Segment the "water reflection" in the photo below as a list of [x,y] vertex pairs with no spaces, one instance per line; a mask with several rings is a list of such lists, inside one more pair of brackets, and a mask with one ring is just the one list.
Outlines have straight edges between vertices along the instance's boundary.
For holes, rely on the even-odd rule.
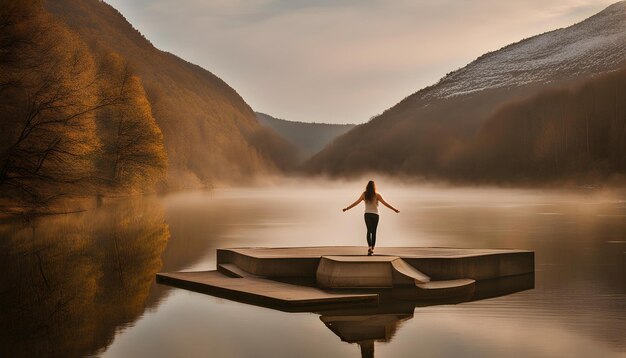
[[[386,335],[373,336],[377,357],[432,356],[507,356],[516,351],[521,356],[623,356],[626,349],[626,219],[625,194],[592,195],[521,190],[441,189],[385,186],[385,195],[402,209],[401,215],[382,215],[378,234],[381,246],[439,246],[481,248],[521,248],[536,251],[535,289],[492,298],[478,286],[473,300],[464,303],[351,314],[336,312],[293,314],[260,308],[154,284],[154,276],[157,271],[215,270],[215,248],[257,246],[364,245],[362,213],[343,214],[340,209],[363,184],[351,183],[256,189],[231,189],[205,193],[188,193],[118,203],[85,213],[41,218],[29,223],[0,222],[0,356],[79,356],[93,354],[116,357],[153,356],[199,356],[232,357],[265,356],[331,357],[358,356],[356,344],[341,344],[341,338],[318,318],[390,315],[370,323],[385,328]],[[504,290],[509,283],[497,282],[497,290]]]
[[105,210],[60,216],[43,217],[24,223],[6,222],[0,225],[0,286],[2,290],[0,297],[0,351],[5,356],[26,356],[37,357],[50,356],[75,357],[88,355],[110,344],[118,328],[133,322],[143,313],[154,276],[162,267],[161,255],[169,239],[169,230],[165,220],[163,207],[156,200],[140,199],[112,205]]
[[375,342],[389,342],[395,333],[402,321],[413,318],[412,312],[405,314],[388,314],[366,315],[341,315],[337,316],[331,315],[324,315],[320,316],[320,320],[344,342],[359,344],[362,358],[374,357],[375,349]]
[[477,282],[475,292],[468,297],[445,300],[419,301],[410,301],[397,299],[398,294],[393,291],[381,294],[379,306],[375,308],[353,308],[349,309],[317,311],[320,315],[320,320],[344,342],[359,344],[362,358],[375,357],[375,342],[390,342],[402,323],[413,318],[415,307],[425,307],[439,305],[447,305],[475,301],[502,296],[534,288],[534,273],[522,275],[507,277],[491,280]]

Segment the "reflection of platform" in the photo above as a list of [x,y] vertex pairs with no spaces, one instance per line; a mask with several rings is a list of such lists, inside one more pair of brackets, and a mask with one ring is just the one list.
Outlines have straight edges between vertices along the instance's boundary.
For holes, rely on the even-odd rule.
[[340,315],[336,316],[326,315],[320,316],[320,320],[332,331],[344,341],[351,343],[360,342],[370,340],[389,341],[396,331],[400,322],[412,318],[414,314],[380,314],[376,315]]
[[400,298],[412,300],[458,298],[463,297],[467,299],[473,295],[476,281],[506,277],[534,272],[534,252],[519,250],[456,249],[444,248],[377,248],[376,256],[365,256],[363,247],[310,247],[306,248],[262,248],[218,249],[218,272],[163,273],[156,276],[159,282],[248,302],[291,310],[304,310],[305,306],[317,305],[324,306],[335,304],[377,304],[380,291],[385,290]]

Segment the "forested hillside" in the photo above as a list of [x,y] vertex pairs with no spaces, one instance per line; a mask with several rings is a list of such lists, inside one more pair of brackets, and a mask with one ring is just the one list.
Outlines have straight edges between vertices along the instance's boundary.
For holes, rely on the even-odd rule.
[[165,147],[169,160],[168,185],[175,187],[251,180],[255,175],[278,172],[293,165],[293,148],[275,133],[259,124],[253,111],[237,93],[222,80],[205,69],[156,48],[147,40],[116,10],[104,2],[97,0],[45,0],[44,7],[62,21],[87,44],[92,51],[117,53],[135,70],[144,85],[147,97],[152,107],[152,114],[163,132]]
[[257,112],[256,114],[260,123],[272,129],[299,149],[298,153],[300,160],[305,160],[321,150],[329,143],[354,127],[354,124],[338,124],[316,123],[310,123],[291,121],[275,118],[266,114]]
[[251,109],[234,90],[208,71],[155,48],[112,7],[98,0],[2,0],[0,8],[0,203],[3,207],[42,206],[69,195],[105,195],[109,193],[151,192],[158,188],[209,185],[219,182],[231,183],[252,180],[258,175],[281,172],[294,166],[296,158],[292,146],[273,131],[260,125]]
[[583,182],[602,180],[612,177],[621,180],[626,179],[626,68],[570,87],[543,91],[527,99],[510,103],[504,106],[488,119],[474,138],[462,146],[451,157],[445,170],[447,176],[455,179],[499,183],[513,182],[518,183],[530,183],[549,180],[573,180]]
[[72,193],[91,194],[115,190],[138,192],[150,191],[164,178],[167,162],[162,133],[155,121],[141,80],[125,60],[113,53],[91,51],[78,37],[42,8],[38,1],[2,1],[0,12],[0,191],[2,201],[25,204],[43,205],[63,195]]

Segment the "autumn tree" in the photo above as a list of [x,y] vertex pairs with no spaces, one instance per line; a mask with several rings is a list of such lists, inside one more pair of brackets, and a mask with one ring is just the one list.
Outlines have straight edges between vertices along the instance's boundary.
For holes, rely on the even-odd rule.
[[161,131],[152,115],[152,110],[140,79],[132,70],[128,64],[117,54],[110,54],[103,59],[102,70],[105,79],[102,85],[101,96],[107,98],[119,98],[118,103],[103,110],[98,117],[104,143],[103,150],[103,164],[105,175],[114,185],[137,191],[147,191],[156,183],[164,178],[167,164],[167,160]]
[[0,9],[0,54],[0,192],[3,196],[34,203],[41,204],[72,190],[74,185],[90,176],[93,170],[92,157],[100,144],[96,134],[95,111],[111,103],[110,99],[97,98],[97,78],[93,59],[86,47],[61,24],[55,21],[44,12],[39,1],[3,0]]
[[0,197],[11,202],[39,206],[44,205],[66,194],[89,194],[102,191],[102,187],[127,189],[141,192],[149,190],[164,177],[167,162],[161,132],[152,115],[152,110],[140,79],[120,56],[91,50],[75,35],[43,9],[39,0],[2,0],[0,11],[0,119]]

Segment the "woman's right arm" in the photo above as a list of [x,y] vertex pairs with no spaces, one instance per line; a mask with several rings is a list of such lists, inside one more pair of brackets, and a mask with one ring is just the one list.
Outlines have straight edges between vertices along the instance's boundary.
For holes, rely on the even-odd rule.
[[364,193],[362,193],[358,199],[353,203],[349,206],[341,210],[345,211],[344,212],[352,208],[358,204],[362,201],[364,200]]

